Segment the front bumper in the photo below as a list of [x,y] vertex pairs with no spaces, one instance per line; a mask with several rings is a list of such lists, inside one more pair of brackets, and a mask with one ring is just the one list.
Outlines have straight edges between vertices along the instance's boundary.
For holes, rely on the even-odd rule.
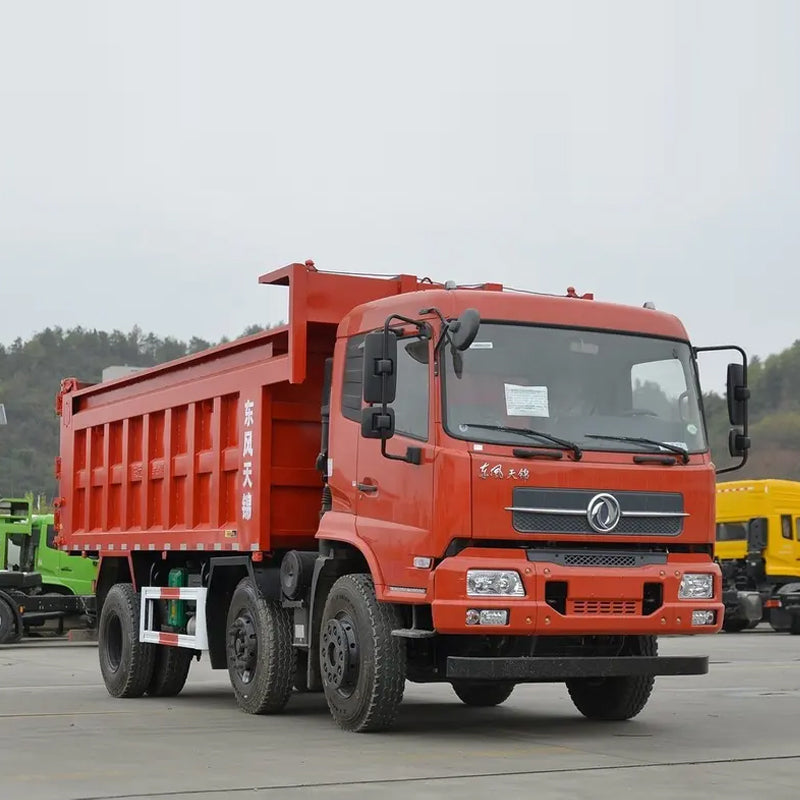
[[482,658],[449,656],[447,660],[446,676],[448,680],[471,680],[533,682],[561,681],[576,678],[601,678],[625,676],[688,675],[708,674],[708,656],[636,656],[614,657],[544,657]]
[[[564,559],[541,560],[539,552],[535,560],[523,550],[506,549],[468,548],[445,560],[434,570],[430,592],[434,628],[437,632],[455,634],[569,635],[649,635],[717,633],[723,622],[724,606],[721,600],[721,571],[714,562],[699,555],[677,554],[649,559],[638,555],[631,566],[566,566]],[[466,593],[466,574],[468,569],[511,569],[519,572],[525,587],[525,597],[468,597]],[[682,575],[688,572],[704,572],[714,575],[714,597],[707,600],[678,600],[678,592]],[[471,609],[508,609],[508,622],[504,625],[467,625],[466,612]],[[712,612],[711,624],[693,625],[693,611]]]

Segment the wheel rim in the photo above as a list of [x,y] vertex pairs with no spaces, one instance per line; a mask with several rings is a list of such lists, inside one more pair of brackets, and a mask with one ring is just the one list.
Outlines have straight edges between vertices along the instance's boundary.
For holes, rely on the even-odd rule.
[[247,611],[242,611],[234,621],[230,629],[228,646],[231,667],[238,678],[243,684],[248,684],[254,679],[258,657],[258,644],[255,625],[251,614]]
[[325,685],[345,697],[351,696],[355,690],[359,674],[359,646],[355,626],[347,614],[340,614],[335,618],[329,619],[324,629],[321,641],[321,666]]
[[115,673],[119,668],[122,660],[123,638],[121,621],[119,617],[115,615],[109,621],[106,632],[106,651],[110,667]]

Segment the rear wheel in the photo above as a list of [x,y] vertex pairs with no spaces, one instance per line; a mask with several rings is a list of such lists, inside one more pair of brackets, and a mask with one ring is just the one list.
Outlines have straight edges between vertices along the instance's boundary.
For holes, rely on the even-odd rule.
[[109,591],[102,608],[98,630],[98,651],[101,671],[108,693],[115,697],[139,697],[145,693],[152,679],[155,654],[155,645],[139,642],[139,624],[140,612],[139,597],[131,584],[116,584]]
[[251,578],[244,578],[237,586],[228,611],[226,645],[228,672],[239,708],[250,714],[271,714],[283,710],[291,695],[295,669],[295,654],[292,642],[291,615],[277,603],[264,600]]
[[194,651],[184,648],[161,645],[157,645],[154,661],[154,667],[152,677],[147,689],[147,694],[151,696],[166,697],[176,696],[182,691],[187,679]]
[[[598,679],[572,679],[565,682],[570,696],[577,709],[586,717],[593,720],[618,721],[630,719],[636,716],[647,704],[655,682],[654,676],[624,676]],[[655,636],[637,636],[628,638],[625,655],[657,656],[657,640]]]
[[15,615],[13,610],[4,600],[0,599],[0,644],[5,644],[14,641],[17,636]]
[[351,574],[339,578],[334,584],[326,600],[321,628],[319,657],[325,695],[332,717],[342,729],[355,732],[387,730],[393,724],[404,693],[406,674],[406,651],[404,641],[392,635],[392,630],[404,626],[397,607],[377,601],[371,576],[364,574]]
[[454,690],[459,699],[466,705],[476,707],[488,707],[500,705],[510,697],[515,687],[514,683],[490,683],[459,681],[452,684]]
[[800,635],[800,615],[793,615],[791,621],[789,630],[790,634],[795,635]]

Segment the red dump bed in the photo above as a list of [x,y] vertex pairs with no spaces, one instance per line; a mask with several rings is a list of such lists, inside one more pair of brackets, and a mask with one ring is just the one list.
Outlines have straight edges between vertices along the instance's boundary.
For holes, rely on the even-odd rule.
[[317,272],[309,261],[261,277],[260,282],[289,286],[290,324],[110,382],[86,386],[73,379],[64,381],[56,405],[61,417],[61,440],[57,471],[60,482],[57,516],[60,548],[71,551],[192,550],[268,551],[310,545],[318,526],[323,484],[315,463],[320,447],[322,385],[325,359],[333,354],[337,325],[352,308],[365,302],[418,288],[417,279],[409,275],[386,280]]

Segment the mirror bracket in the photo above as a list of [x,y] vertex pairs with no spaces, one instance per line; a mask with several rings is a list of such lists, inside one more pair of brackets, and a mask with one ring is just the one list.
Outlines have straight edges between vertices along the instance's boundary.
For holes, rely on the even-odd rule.
[[728,350],[735,350],[741,357],[741,363],[732,363],[728,365],[726,395],[729,419],[732,426],[729,432],[728,441],[728,447],[730,455],[740,459],[739,464],[715,470],[718,475],[740,469],[747,463],[751,442],[748,433],[748,402],[750,398],[750,390],[747,383],[747,356],[745,351],[737,345],[719,345],[721,346],[692,347],[694,359],[700,352],[718,352]]

